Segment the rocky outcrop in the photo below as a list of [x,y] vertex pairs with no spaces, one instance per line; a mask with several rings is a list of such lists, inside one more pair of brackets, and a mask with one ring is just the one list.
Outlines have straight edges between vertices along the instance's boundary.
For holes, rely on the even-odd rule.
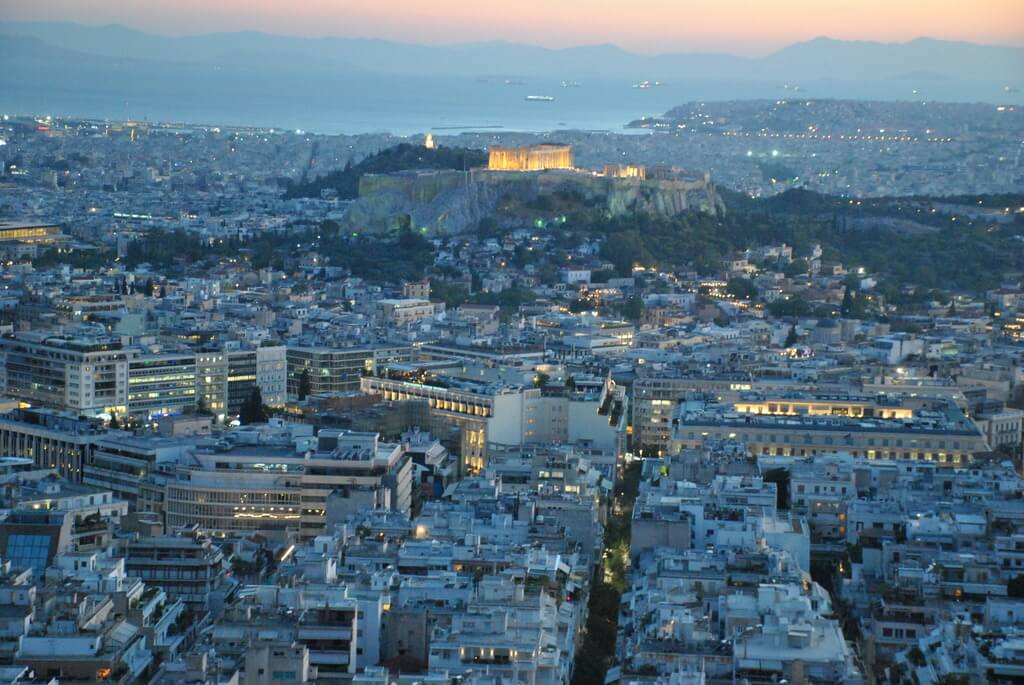
[[365,176],[360,181],[359,198],[350,205],[345,218],[346,227],[352,231],[385,232],[405,227],[431,234],[455,234],[474,228],[482,218],[493,215],[502,200],[531,201],[539,195],[565,191],[577,194],[591,204],[603,204],[613,216],[637,212],[669,217],[693,210],[714,213],[725,212],[724,205],[709,178],[658,180],[609,177],[583,172],[552,171],[538,172],[495,172],[479,169],[468,172],[454,171],[421,171]]
[[603,203],[610,214],[617,216],[632,213],[641,213],[655,216],[670,217],[692,210],[710,213],[724,213],[725,205],[708,176],[694,179],[673,179],[669,180],[613,177],[579,174],[569,178],[562,174],[543,174],[540,179],[542,187],[547,186],[579,192],[589,201]]

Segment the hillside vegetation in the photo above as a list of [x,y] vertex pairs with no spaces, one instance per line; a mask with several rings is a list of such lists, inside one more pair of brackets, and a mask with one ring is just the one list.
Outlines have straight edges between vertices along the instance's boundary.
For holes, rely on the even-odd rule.
[[396,146],[385,149],[354,164],[349,163],[343,168],[308,181],[294,181],[289,184],[284,195],[288,198],[320,197],[321,191],[327,189],[335,191],[341,199],[353,199],[358,196],[359,182],[362,175],[392,173],[405,170],[430,169],[465,169],[486,164],[488,155],[482,150],[450,147],[426,148],[421,145],[403,143]]
[[[798,255],[807,255],[815,243],[823,246],[824,258],[879,274],[894,287],[911,285],[927,289],[983,290],[997,286],[1006,276],[1024,270],[1024,217],[1017,213],[1012,220],[996,222],[992,216],[973,216],[979,208],[1020,207],[1024,197],[928,198],[884,198],[858,202],[796,189],[771,198],[755,199],[733,193],[726,194],[727,211],[722,217],[693,212],[669,219],[635,215],[610,219],[591,209],[569,215],[561,230],[560,242],[567,246],[588,238],[603,238],[601,255],[625,275],[636,265],[670,268],[688,265],[707,275],[720,270],[721,260],[733,252],[758,245],[784,242],[793,246]],[[900,229],[911,221],[927,230],[926,234]]]

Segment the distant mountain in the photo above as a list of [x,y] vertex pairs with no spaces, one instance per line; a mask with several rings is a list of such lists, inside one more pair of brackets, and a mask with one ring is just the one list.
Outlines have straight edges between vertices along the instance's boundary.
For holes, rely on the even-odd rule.
[[887,79],[911,72],[925,72],[936,76],[965,80],[1019,80],[1024,72],[1024,49],[921,38],[903,43],[886,43],[866,41],[844,41],[821,37],[789,46],[760,60],[764,75],[786,75],[792,78]]
[[78,53],[78,63],[110,64],[109,59],[130,60],[214,69],[249,68],[298,73],[337,72],[434,76],[503,77],[593,80],[622,79],[640,80],[725,79],[749,80],[886,79],[924,72],[935,78],[988,81],[1019,81],[1024,73],[1024,49],[920,38],[906,43],[885,43],[818,38],[792,45],[762,58],[681,52],[654,56],[636,55],[610,44],[560,49],[552,49],[507,42],[492,42],[442,46],[426,46],[371,39],[289,37],[256,32],[216,33],[182,37],[157,36],[117,25],[93,26],[55,22],[0,22],[0,41],[8,70],[28,59],[38,66],[45,57],[57,64],[68,59],[68,53]]

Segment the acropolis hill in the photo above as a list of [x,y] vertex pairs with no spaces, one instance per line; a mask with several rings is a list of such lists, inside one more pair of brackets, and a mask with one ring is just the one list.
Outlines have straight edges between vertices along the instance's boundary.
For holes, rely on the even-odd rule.
[[481,219],[493,215],[501,201],[509,200],[527,203],[559,191],[576,195],[586,203],[602,205],[613,215],[637,212],[661,216],[672,216],[692,210],[714,213],[724,211],[724,206],[708,174],[692,175],[675,168],[628,165],[606,165],[602,171],[574,168],[572,146],[546,144],[518,148],[494,147],[489,150],[487,167],[464,170],[420,170],[362,176],[359,186],[359,197],[349,208],[344,219],[351,229],[376,232],[390,230],[406,225],[431,234],[449,235],[473,229]]

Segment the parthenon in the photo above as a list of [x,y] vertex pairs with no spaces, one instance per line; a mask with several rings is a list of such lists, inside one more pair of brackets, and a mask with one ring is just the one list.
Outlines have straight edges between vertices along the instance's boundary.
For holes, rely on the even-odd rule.
[[488,169],[502,171],[537,171],[555,169],[574,169],[572,147],[568,145],[541,144],[532,146],[512,148],[495,146],[490,148],[489,155]]

